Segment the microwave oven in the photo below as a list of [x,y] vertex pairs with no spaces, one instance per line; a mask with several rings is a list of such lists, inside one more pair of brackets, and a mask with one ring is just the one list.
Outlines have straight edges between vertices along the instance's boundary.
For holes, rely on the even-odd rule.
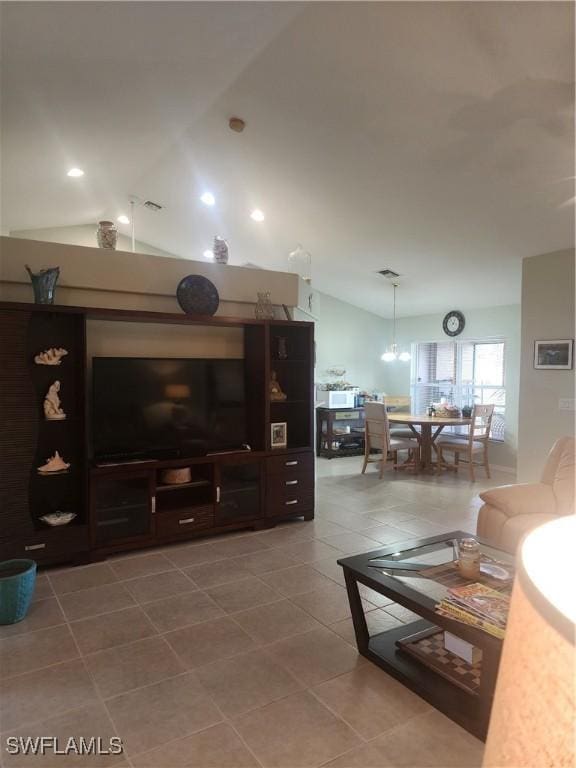
[[321,407],[330,408],[338,408],[349,409],[355,407],[355,392],[351,390],[335,390],[331,391],[325,390],[317,390],[316,404]]

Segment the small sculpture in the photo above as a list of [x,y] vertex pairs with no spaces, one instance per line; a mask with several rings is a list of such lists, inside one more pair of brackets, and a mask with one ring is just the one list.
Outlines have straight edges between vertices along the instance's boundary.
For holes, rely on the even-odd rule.
[[46,420],[61,420],[66,419],[66,415],[61,406],[61,402],[58,393],[60,390],[60,381],[56,380],[50,387],[44,401],[44,412]]
[[277,379],[277,374],[274,370],[271,373],[271,378],[269,386],[270,400],[273,401],[284,401],[287,399],[287,395],[283,392]]
[[51,366],[60,365],[64,356],[68,355],[68,351],[63,348],[51,348],[35,356],[34,362],[39,365],[47,365]]
[[38,473],[43,474],[48,474],[61,473],[67,471],[70,467],[70,463],[65,462],[57,450],[51,458],[49,458],[45,464],[37,468]]
[[271,301],[271,292],[257,292],[257,302],[255,306],[255,317],[258,319],[274,319],[275,315],[274,308]]

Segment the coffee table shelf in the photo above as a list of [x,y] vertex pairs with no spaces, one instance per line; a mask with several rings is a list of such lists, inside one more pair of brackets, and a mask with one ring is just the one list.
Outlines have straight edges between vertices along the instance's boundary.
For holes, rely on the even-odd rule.
[[481,739],[485,739],[485,730],[481,725],[481,707],[479,698],[473,696],[450,682],[414,657],[398,648],[397,642],[412,634],[429,629],[435,626],[429,622],[422,620],[377,634],[370,638],[366,652],[362,654],[438,709],[442,711],[468,731]]

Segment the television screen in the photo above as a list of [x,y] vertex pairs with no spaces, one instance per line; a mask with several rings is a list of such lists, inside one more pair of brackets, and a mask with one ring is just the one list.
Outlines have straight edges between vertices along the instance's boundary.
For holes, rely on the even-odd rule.
[[92,432],[95,458],[107,460],[138,458],[183,458],[201,455],[214,451],[239,449],[246,441],[244,378],[244,361],[229,359],[159,359],[95,357],[93,361],[93,413]]

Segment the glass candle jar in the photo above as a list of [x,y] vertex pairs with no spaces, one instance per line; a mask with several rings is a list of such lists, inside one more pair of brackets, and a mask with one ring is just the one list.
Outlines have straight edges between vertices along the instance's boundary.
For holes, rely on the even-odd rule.
[[480,561],[481,555],[479,543],[473,538],[465,538],[460,541],[458,545],[459,559],[459,568],[461,575],[465,578],[473,580],[478,578],[480,574]]

